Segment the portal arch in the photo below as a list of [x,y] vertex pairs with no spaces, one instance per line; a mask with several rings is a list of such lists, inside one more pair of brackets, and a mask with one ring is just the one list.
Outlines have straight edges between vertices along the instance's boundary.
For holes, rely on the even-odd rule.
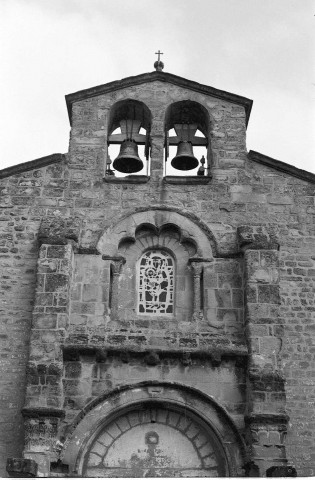
[[[96,476],[97,472],[103,477],[142,476],[221,476],[242,476],[242,466],[245,462],[242,440],[235,426],[227,413],[210,398],[195,389],[177,384],[148,382],[118,389],[92,402],[74,423],[65,443],[61,461],[69,465],[70,474],[84,476]],[[175,439],[179,441],[180,451],[174,450]],[[191,455],[190,463],[183,459],[187,456],[189,451]]]

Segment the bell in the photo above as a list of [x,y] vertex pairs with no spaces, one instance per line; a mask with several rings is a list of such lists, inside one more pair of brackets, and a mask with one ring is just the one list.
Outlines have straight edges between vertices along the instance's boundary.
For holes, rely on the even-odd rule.
[[113,168],[118,171],[124,173],[135,173],[141,171],[144,165],[138,154],[138,147],[136,143],[132,140],[127,139],[122,142],[119,154],[113,163]]
[[191,170],[197,167],[199,163],[197,159],[193,154],[193,148],[191,142],[186,141],[179,142],[176,156],[172,159],[171,164],[173,168],[184,171]]

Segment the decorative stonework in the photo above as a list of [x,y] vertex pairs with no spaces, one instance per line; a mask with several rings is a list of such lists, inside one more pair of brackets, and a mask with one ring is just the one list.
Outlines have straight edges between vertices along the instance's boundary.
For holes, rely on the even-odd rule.
[[145,253],[141,258],[138,265],[138,314],[161,315],[172,315],[174,311],[174,262],[171,256],[165,251],[152,250]]

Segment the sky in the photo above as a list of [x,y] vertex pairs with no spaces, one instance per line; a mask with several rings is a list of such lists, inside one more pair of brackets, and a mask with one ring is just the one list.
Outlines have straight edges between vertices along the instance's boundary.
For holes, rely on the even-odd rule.
[[157,51],[163,52],[164,71],[222,90],[252,99],[254,103],[247,132],[247,150],[254,150],[302,169],[315,173],[315,0],[39,0],[0,0],[0,92],[2,113],[0,117],[0,169],[39,158],[54,153],[67,153],[70,128],[64,95],[131,76],[152,71]]

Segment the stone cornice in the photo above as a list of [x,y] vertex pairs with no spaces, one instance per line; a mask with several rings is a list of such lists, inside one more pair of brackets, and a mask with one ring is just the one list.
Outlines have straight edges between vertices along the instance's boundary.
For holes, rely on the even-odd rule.
[[315,183],[315,174],[298,168],[284,162],[275,159],[252,150],[250,150],[248,154],[248,158],[253,161],[257,163],[261,164],[276,170],[290,175],[310,183]]
[[111,346],[105,343],[102,345],[98,345],[69,343],[62,346],[64,358],[74,358],[82,352],[86,355],[99,355],[100,352],[103,352],[101,356],[106,352],[106,355],[120,356],[121,354],[126,355],[134,356],[134,355],[143,357],[152,351],[160,355],[160,357],[166,358],[170,357],[181,358],[184,354],[188,354],[193,358],[208,358],[217,360],[218,356],[223,357],[229,357],[236,358],[240,364],[246,362],[248,357],[248,351],[245,343],[236,347],[232,345],[215,345],[219,341],[218,336],[212,340],[212,342],[209,348],[186,348],[186,350],[173,348],[174,349],[152,348],[154,349],[146,348],[140,350],[138,346],[134,345]]
[[79,91],[65,96],[70,123],[72,123],[72,106],[74,102],[83,100],[100,95],[125,88],[133,86],[156,81],[165,82],[185,88],[226,101],[243,106],[246,114],[246,125],[248,123],[253,101],[247,98],[205,85],[168,73],[157,71],[151,72],[129,77],[102,85]]
[[62,162],[65,158],[65,154],[56,153],[30,161],[22,163],[0,170],[0,179],[8,177],[25,172],[31,170],[35,169],[42,168],[49,165]]

